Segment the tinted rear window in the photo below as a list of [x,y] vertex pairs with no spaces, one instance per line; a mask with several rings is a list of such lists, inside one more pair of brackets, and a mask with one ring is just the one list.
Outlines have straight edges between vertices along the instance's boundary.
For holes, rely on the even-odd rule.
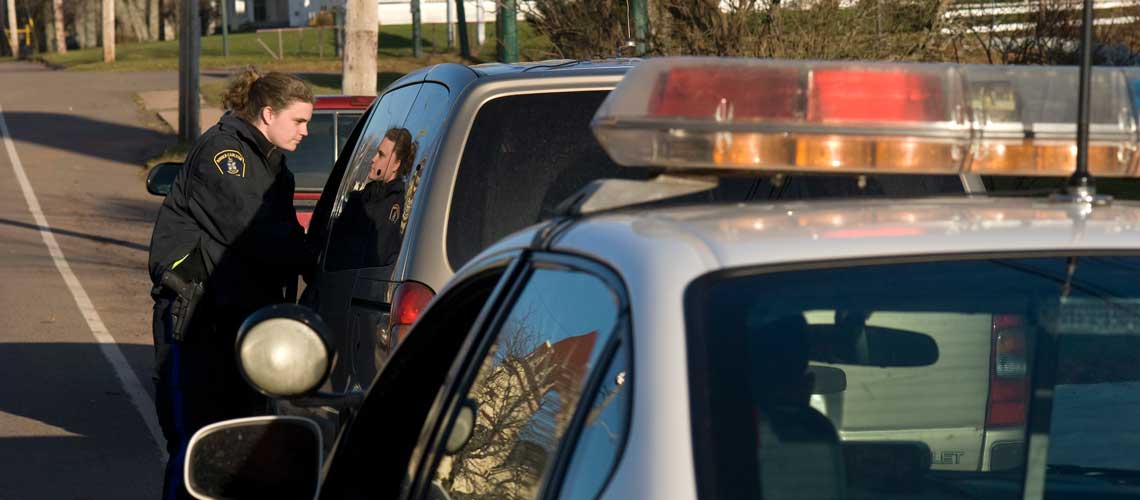
[[[1137,278],[1140,262],[1136,257],[1060,256],[1049,258],[942,261],[770,272],[747,271],[703,277],[685,293],[696,462],[702,496],[726,498],[935,498],[1020,499],[1027,478],[1044,476],[1046,498],[1100,498],[1134,492],[1140,480],[1140,442],[1134,429],[1140,410],[1140,293]],[[1025,454],[1031,431],[1048,435],[1047,447]]]
[[[588,124],[609,91],[584,91],[510,96],[494,99],[483,106],[476,117],[461,160],[449,218],[446,242],[449,262],[456,270],[480,251],[508,234],[551,217],[559,203],[593,180],[603,178],[647,179],[660,170],[622,168],[613,163],[594,138]],[[963,192],[958,176],[870,176],[862,181],[850,176],[790,176],[776,186],[761,178],[739,178],[723,180],[719,190],[673,200],[669,203],[826,198],[861,196],[915,196]]]

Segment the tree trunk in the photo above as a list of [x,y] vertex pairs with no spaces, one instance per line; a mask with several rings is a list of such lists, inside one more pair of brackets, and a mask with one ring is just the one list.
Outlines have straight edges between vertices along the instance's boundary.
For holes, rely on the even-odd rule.
[[152,39],[146,20],[145,0],[116,0],[116,11],[123,22],[128,34],[125,36],[141,41],[147,41]]
[[347,95],[376,95],[377,89],[378,16],[378,7],[375,0],[346,0],[345,29],[346,33],[342,77],[342,92]]
[[63,0],[53,0],[52,3],[53,21],[55,34],[56,47],[56,51],[60,53],[67,53],[66,38],[66,31],[64,22],[63,5]]
[[18,33],[16,32],[17,26],[15,0],[7,0],[6,4],[7,22],[7,32],[9,35],[8,43],[14,57],[19,56]]
[[115,0],[102,0],[102,27],[103,57],[105,63],[110,63],[116,61],[115,42]]
[[147,22],[150,40],[158,40],[160,33],[161,0],[147,0],[146,2]]

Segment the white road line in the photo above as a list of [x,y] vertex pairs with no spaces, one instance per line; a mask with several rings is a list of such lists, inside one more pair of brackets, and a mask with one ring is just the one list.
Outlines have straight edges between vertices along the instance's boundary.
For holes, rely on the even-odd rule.
[[154,411],[154,404],[101,319],[96,309],[63,254],[45,217],[19,158],[3,115],[3,110],[0,106],[0,132],[18,182],[45,244],[59,272],[62,276],[89,328],[143,420],[157,445],[160,456],[165,460],[166,456],[164,439]]

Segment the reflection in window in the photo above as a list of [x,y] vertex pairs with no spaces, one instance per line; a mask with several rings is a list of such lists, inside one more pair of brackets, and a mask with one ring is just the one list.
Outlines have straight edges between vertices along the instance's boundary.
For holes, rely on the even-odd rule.
[[588,376],[617,322],[617,301],[612,292],[598,279],[585,273],[539,269],[534,272],[503,325],[467,396],[477,406],[475,430],[472,437],[459,452],[442,460],[437,470],[437,480],[452,498],[533,498],[538,494],[539,482],[554,456],[577,405]]
[[564,479],[560,499],[593,499],[597,497],[615,465],[626,430],[630,400],[630,388],[629,353],[626,345],[622,344],[610,361],[610,365],[595,393]]
[[[390,249],[399,247],[398,242],[392,242],[378,249],[376,243],[381,236],[370,223],[374,220],[384,221],[390,218],[399,218],[399,213],[391,214],[392,204],[385,204],[372,218],[358,210],[345,212],[353,195],[368,185],[373,159],[384,138],[391,130],[400,128],[410,109],[419,90],[418,84],[394,90],[384,95],[373,110],[348,163],[346,173],[337,192],[337,201],[332,210],[332,223],[324,269],[331,271],[360,268],[371,265],[384,265],[390,257]],[[383,199],[387,193],[380,193],[375,197]]]

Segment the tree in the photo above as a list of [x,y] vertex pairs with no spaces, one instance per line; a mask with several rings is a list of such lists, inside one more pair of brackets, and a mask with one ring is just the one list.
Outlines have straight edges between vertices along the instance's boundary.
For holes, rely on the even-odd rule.
[[104,63],[109,63],[114,62],[116,58],[115,49],[115,4],[114,0],[102,0],[102,34],[103,56]]

